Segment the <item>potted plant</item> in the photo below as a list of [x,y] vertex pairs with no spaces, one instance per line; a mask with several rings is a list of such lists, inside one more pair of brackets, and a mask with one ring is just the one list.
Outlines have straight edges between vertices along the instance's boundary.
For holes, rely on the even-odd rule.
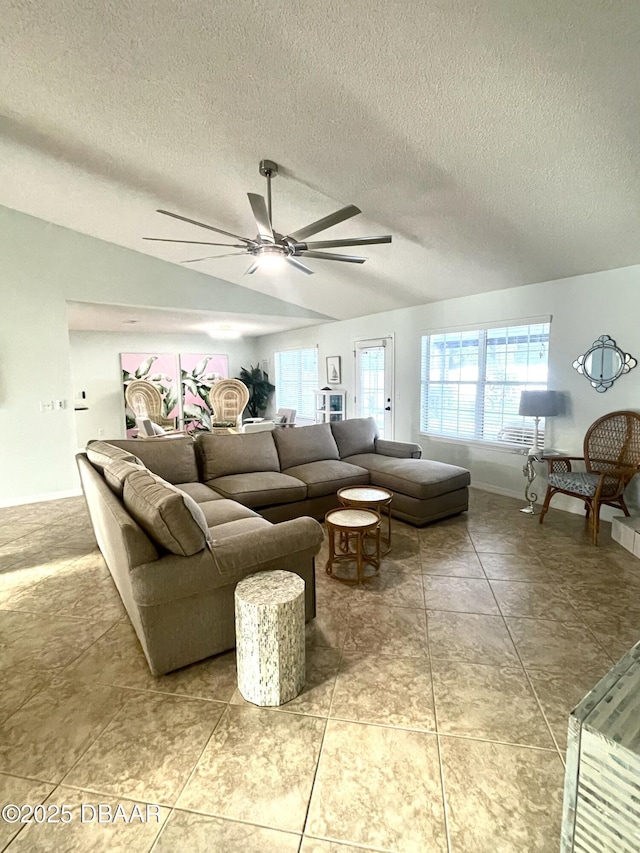
[[247,407],[250,417],[257,418],[263,416],[271,396],[275,390],[275,386],[269,382],[268,376],[259,366],[251,367],[248,370],[242,367],[238,379],[246,385],[249,391],[249,400]]

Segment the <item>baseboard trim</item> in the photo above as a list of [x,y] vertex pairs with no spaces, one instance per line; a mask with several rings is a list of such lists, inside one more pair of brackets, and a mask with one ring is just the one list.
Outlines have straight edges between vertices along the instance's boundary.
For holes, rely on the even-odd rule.
[[23,505],[27,504],[43,502],[73,497],[77,497],[82,495],[82,489],[77,489],[53,492],[4,500],[0,500],[0,508],[4,508]]
[[470,487],[491,493],[522,500],[524,505],[526,502],[524,495],[524,488],[520,491],[506,489],[490,484],[473,481]]

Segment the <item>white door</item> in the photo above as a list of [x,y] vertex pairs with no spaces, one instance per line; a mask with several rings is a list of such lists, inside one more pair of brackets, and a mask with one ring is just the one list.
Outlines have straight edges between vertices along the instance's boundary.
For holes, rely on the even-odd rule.
[[377,424],[380,438],[393,439],[393,337],[385,337],[372,340],[355,341],[356,373],[356,411],[358,417],[373,417]]

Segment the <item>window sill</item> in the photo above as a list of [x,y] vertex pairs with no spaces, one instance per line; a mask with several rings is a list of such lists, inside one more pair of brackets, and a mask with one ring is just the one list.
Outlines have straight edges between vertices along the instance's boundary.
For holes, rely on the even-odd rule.
[[531,445],[506,443],[453,437],[419,432],[419,436],[430,441],[475,447],[491,451],[521,455],[527,455]]

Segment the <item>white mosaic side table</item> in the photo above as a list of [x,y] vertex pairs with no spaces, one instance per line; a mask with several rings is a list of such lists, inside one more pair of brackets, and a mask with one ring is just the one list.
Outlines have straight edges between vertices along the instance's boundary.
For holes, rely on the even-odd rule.
[[238,687],[243,697],[248,701],[260,706],[277,706],[288,702],[300,693],[305,682],[305,583],[299,575],[281,570],[254,573],[239,582],[235,591],[235,618]]

